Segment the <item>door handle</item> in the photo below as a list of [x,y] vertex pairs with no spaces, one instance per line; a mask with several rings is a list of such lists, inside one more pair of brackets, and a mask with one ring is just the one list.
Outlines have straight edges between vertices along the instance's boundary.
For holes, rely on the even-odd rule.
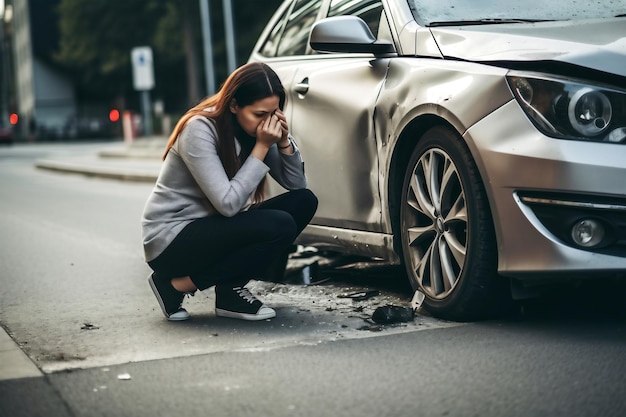
[[308,77],[306,77],[299,83],[295,84],[294,88],[295,89],[293,90],[299,94],[305,94],[308,92],[309,86],[309,81]]

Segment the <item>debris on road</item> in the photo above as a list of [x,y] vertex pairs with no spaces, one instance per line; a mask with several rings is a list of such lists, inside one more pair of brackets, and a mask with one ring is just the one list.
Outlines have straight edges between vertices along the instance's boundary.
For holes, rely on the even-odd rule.
[[362,301],[371,298],[380,294],[380,290],[370,290],[368,291],[361,291],[348,294],[342,294],[338,295],[338,298],[348,298],[353,300],[354,301]]
[[318,265],[317,261],[305,266],[300,270],[300,278],[301,282],[305,285],[310,285],[312,282],[317,280],[318,274]]
[[409,307],[398,306],[392,305],[385,305],[387,306],[378,307],[374,312],[372,316],[372,320],[379,324],[387,324],[402,323],[406,322],[413,321],[415,314],[413,309]]
[[86,322],[85,322],[81,328],[81,330],[95,330],[99,329],[99,327],[90,323]]
[[425,298],[425,294],[422,292],[418,290],[416,290],[411,300],[410,304],[414,312],[419,310]]
[[123,374],[118,374],[117,379],[120,380],[130,380],[132,379],[130,374],[126,373],[121,373]]
[[379,332],[383,330],[383,325],[379,324],[369,324],[358,328],[358,330],[364,331]]

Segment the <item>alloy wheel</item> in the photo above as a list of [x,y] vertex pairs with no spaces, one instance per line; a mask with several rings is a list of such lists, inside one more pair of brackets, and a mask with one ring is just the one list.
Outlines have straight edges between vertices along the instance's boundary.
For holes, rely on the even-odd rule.
[[414,279],[424,293],[432,299],[443,299],[450,295],[459,281],[466,259],[468,236],[468,221],[465,195],[457,168],[451,158],[444,150],[437,148],[430,148],[421,155],[412,169],[410,179],[407,186],[403,221],[408,257],[405,261],[409,263]]

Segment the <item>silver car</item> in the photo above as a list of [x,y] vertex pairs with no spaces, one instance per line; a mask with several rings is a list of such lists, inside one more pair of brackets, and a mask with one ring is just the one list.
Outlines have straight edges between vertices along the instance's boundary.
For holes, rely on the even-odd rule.
[[[620,280],[626,274],[626,0],[587,2],[531,0],[523,2],[504,2],[500,0],[287,0],[281,5],[258,40],[249,60],[266,62],[280,75],[288,94],[286,112],[291,130],[303,153],[310,187],[320,199],[316,217],[300,238],[300,242],[404,264],[413,288],[424,296],[423,305],[433,315],[454,320],[472,320],[492,315],[504,301],[531,295],[537,286],[587,278],[611,277]],[[282,192],[274,183],[270,193]]]

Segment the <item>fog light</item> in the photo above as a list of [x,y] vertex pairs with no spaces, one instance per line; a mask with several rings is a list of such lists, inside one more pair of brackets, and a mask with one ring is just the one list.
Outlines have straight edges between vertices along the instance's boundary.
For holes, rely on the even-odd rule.
[[573,240],[577,245],[588,248],[593,247],[601,243],[605,236],[605,229],[601,222],[594,219],[582,219],[575,223],[572,229],[571,235]]

